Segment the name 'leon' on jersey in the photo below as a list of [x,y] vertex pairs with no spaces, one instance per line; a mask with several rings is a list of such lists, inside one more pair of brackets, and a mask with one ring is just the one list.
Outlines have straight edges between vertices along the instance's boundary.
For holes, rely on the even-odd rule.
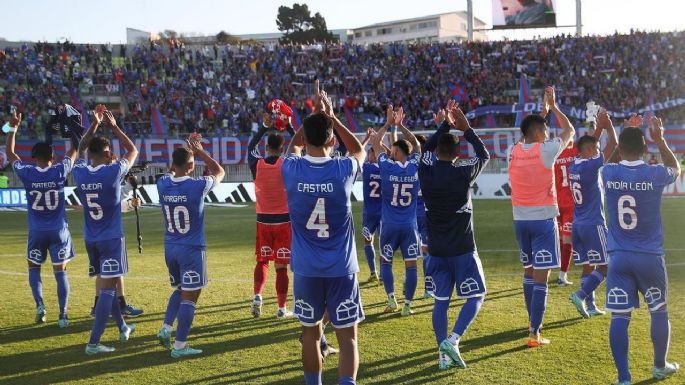
[[290,156],[283,159],[282,174],[286,189],[292,232],[291,257],[291,267],[293,272],[299,275],[310,277],[342,277],[359,272],[357,260],[350,196],[359,166],[358,161],[353,158],[306,157]]
[[165,238],[165,243],[178,244],[193,246],[205,246],[204,225],[204,198],[216,184],[216,179],[212,176],[197,178],[186,176],[177,178],[170,175],[166,175],[158,180],[157,185],[160,202],[166,227]]

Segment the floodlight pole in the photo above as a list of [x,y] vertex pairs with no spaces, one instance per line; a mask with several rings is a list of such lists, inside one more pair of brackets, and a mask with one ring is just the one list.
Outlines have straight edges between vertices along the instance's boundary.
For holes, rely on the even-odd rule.
[[581,38],[582,34],[582,16],[581,11],[582,5],[581,7],[582,0],[576,0],[576,36]]
[[[472,0],[467,0],[467,40],[469,41],[473,41],[473,34],[474,30],[473,25],[473,7]],[[579,1],[581,0],[576,0]]]

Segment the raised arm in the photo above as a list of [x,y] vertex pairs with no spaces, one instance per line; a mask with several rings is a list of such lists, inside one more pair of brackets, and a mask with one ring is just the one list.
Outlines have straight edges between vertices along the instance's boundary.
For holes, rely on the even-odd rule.
[[412,153],[421,154],[421,146],[413,133],[403,124],[404,116],[404,112],[401,106],[396,113],[395,120],[395,124],[399,127],[402,132],[404,138],[410,142],[412,146]]
[[94,112],[94,116],[93,121],[81,140],[79,144],[78,151],[78,157],[85,158],[88,147],[91,140],[96,134],[101,123],[104,117],[102,112],[97,109]]
[[292,138],[287,149],[286,155],[294,154],[296,156],[301,156],[302,150],[304,146],[303,129],[299,129]]
[[201,136],[198,134],[194,134],[186,140],[188,147],[193,153],[193,155],[199,157],[205,164],[210,174],[215,177],[216,183],[220,183],[223,179],[225,175],[225,172],[222,166],[215,160],[205,151],[203,149],[201,142]]
[[16,133],[19,127],[22,118],[22,114],[14,111],[10,119],[9,124],[10,130],[7,135],[6,146],[6,153],[8,161],[11,166],[15,161],[21,161],[20,157],[16,154],[15,150],[16,138]]
[[376,155],[377,156],[383,153],[387,153],[387,148],[384,146],[383,141],[389,125],[384,125],[376,134],[371,137],[370,141]]
[[396,117],[396,113],[393,109],[393,105],[389,104],[386,110],[386,120],[385,125],[389,133],[388,139],[389,141],[389,145],[391,146],[398,140],[397,129]]
[[446,111],[453,109],[457,104],[454,99],[450,99],[447,106],[447,109],[441,109],[434,117],[434,121],[438,126],[438,130],[431,135],[423,149],[424,152],[428,151],[433,152],[437,147],[437,142],[439,137],[443,134],[448,133],[453,125],[454,127],[454,122],[450,116],[448,115]]
[[665,138],[664,137],[664,128],[661,119],[655,116],[653,116],[651,120],[650,131],[651,135],[659,150],[664,166],[671,168],[675,171],[676,176],[680,176],[681,172],[680,164],[672,151],[668,146]]
[[602,130],[607,131],[607,142],[603,152],[605,163],[612,163],[616,160],[612,159],[617,155],[616,147],[617,149],[617,139],[616,132],[607,110],[602,107],[597,116],[597,128],[593,134],[593,136],[599,140]]
[[116,136],[120,143],[127,152],[121,157],[128,161],[129,166],[134,164],[138,156],[138,150],[133,142],[118,126],[115,119],[110,111],[105,111],[104,114],[106,120],[108,124],[111,128],[114,135]]
[[547,87],[545,92],[546,104],[549,105],[550,110],[552,111],[559,120],[562,131],[559,137],[560,137],[563,143],[562,148],[564,148],[569,145],[573,141],[575,134],[575,130],[569,119],[561,111],[556,101],[555,91],[553,87]]
[[[486,147],[482,141],[471,127],[469,122],[462,111],[458,106],[454,106],[448,113],[450,121],[453,121],[456,128],[464,133],[464,138],[473,146],[477,158],[482,161],[487,161],[490,157]],[[479,168],[478,173],[481,172]]]

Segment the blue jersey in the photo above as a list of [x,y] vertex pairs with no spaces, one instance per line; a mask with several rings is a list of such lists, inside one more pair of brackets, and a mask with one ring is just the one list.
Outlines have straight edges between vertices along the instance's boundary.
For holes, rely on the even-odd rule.
[[363,210],[367,215],[376,213],[380,215],[381,207],[381,183],[380,170],[377,163],[373,163],[365,162],[363,166]]
[[381,221],[385,224],[401,224],[416,225],[416,198],[419,190],[418,165],[420,155],[416,153],[410,154],[407,163],[403,164],[393,161],[386,153],[381,153],[378,158],[381,177],[382,217]]
[[603,198],[601,190],[601,184],[599,180],[599,171],[604,163],[604,158],[601,153],[595,157],[588,159],[576,158],[569,168],[569,180],[574,202],[574,215],[573,224],[596,225],[604,225],[605,221],[603,207]]
[[44,169],[17,161],[13,162],[13,169],[22,182],[26,191],[26,196],[28,204],[28,221],[29,231],[33,230],[40,231],[60,230],[68,226],[65,211],[64,187],[67,176],[72,168],[72,162],[70,158],[65,158],[60,162]]
[[216,184],[216,179],[212,176],[197,178],[186,176],[177,178],[168,174],[157,180],[157,188],[166,230],[165,235],[165,243],[205,247],[204,226],[204,198]]
[[289,156],[283,160],[282,174],[286,190],[292,230],[291,257],[291,267],[293,272],[299,275],[310,277],[341,277],[359,272],[357,260],[353,220],[350,199],[353,186],[359,167],[357,160],[353,158],[327,158]]
[[106,165],[100,165],[96,167],[89,166],[84,159],[79,159],[74,166],[73,172],[76,185],[76,192],[84,209],[84,240],[90,242],[122,238],[124,237],[121,216],[121,190],[123,179],[129,168],[127,159],[121,159],[116,162]]
[[423,198],[422,190],[419,188],[416,198],[416,214],[418,219],[425,218],[426,214],[425,209],[425,204]]
[[618,164],[607,164],[600,171],[605,194],[609,223],[608,252],[624,252],[663,255],[663,230],[661,220],[660,210],[663,188],[676,181],[676,174],[674,170],[660,165],[648,165],[641,161],[623,161]]

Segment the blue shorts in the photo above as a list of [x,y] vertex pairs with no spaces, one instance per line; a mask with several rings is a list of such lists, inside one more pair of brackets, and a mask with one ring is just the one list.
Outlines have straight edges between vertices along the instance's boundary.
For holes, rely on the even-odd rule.
[[428,244],[428,234],[427,219],[425,214],[417,216],[417,226],[421,244],[423,246],[427,246]]
[[603,225],[596,225],[574,224],[572,232],[573,256],[575,265],[590,265],[594,266],[607,264],[607,254],[606,250],[607,238],[607,228]]
[[126,275],[128,271],[127,252],[124,238],[113,239],[90,242],[86,241],[85,244],[89,259],[89,276],[99,276],[103,278],[113,278]]
[[436,300],[449,300],[456,287],[457,298],[467,298],[484,296],[486,292],[485,280],[482,265],[477,252],[471,252],[460,256],[450,257],[442,257],[430,256],[427,262],[426,268],[434,284],[434,292]]
[[416,226],[406,225],[390,225],[382,224],[380,234],[381,258],[387,262],[391,262],[393,257],[394,251],[399,248],[405,261],[414,261],[420,256],[420,252],[418,234]]
[[520,260],[525,268],[533,267],[535,269],[550,269],[560,267],[559,256],[559,236],[556,218],[542,220],[514,220],[516,237],[520,248]]
[[207,286],[207,268],[205,247],[176,244],[165,244],[165,260],[168,270],[170,282],[172,287],[187,291],[199,290]]
[[373,241],[373,236],[376,231],[380,229],[381,217],[380,213],[374,214],[368,214],[364,213],[362,223],[362,235],[366,241]]
[[643,295],[649,310],[654,312],[667,304],[668,283],[664,257],[639,253],[631,254],[623,252],[609,254],[606,286],[607,294],[605,307],[608,311],[617,313],[630,312],[639,307],[639,292]]
[[33,230],[29,231],[27,243],[27,258],[30,262],[40,265],[46,262],[48,250],[50,254],[52,265],[62,265],[75,257],[75,252],[71,237],[68,228],[64,228],[60,230],[43,231]]
[[364,320],[365,316],[362,305],[357,277],[353,274],[347,276],[330,278],[318,277],[310,277],[294,274],[294,312],[303,326],[314,326],[321,322],[327,309],[332,325],[336,328],[344,328],[353,326]]

